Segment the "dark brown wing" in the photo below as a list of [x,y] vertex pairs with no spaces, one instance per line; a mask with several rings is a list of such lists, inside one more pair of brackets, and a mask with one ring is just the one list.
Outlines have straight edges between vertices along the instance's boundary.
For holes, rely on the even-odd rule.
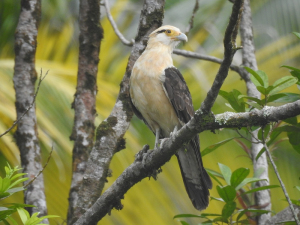
[[180,121],[184,123],[187,123],[191,118],[194,114],[194,110],[191,95],[186,83],[182,75],[178,69],[174,67],[170,67],[165,70],[165,80],[163,84],[167,95]]
[[[200,150],[199,136],[197,134],[190,142],[188,146],[186,146],[187,152],[183,149],[179,150],[177,154],[176,153],[178,159],[184,183],[188,194],[192,202],[196,209],[201,210],[205,209],[208,205],[209,201],[209,193],[208,189],[212,189],[212,183],[208,175],[203,166]],[[182,75],[177,68],[173,67],[165,69],[165,80],[163,84],[167,95],[179,119],[183,123],[187,123],[191,119],[194,114],[194,110],[192,102],[192,98],[186,83]]]

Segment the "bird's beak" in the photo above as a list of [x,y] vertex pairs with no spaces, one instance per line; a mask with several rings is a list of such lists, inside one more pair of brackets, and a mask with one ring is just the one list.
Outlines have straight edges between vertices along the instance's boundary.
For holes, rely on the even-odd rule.
[[177,37],[176,35],[176,39],[179,41],[183,41],[187,42],[188,40],[187,36],[183,33],[180,33]]

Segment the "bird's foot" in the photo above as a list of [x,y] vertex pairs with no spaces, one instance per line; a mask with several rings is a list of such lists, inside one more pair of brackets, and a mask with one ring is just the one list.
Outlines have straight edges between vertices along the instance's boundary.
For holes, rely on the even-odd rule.
[[139,151],[135,156],[135,160],[138,161],[143,161],[144,156],[146,155],[149,149],[149,145],[144,145],[142,150]]

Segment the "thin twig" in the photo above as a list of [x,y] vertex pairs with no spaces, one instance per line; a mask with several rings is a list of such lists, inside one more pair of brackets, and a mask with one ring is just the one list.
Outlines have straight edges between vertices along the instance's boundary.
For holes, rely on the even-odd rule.
[[270,152],[264,138],[264,130],[262,130],[262,144],[263,144],[266,151],[268,157],[273,167],[275,173],[279,181],[285,196],[288,202],[294,218],[296,222],[297,225],[300,225],[300,224],[299,220],[295,211],[292,203],[288,195],[287,191],[283,182],[278,171],[275,163],[274,162]]
[[42,70],[41,68],[41,73],[39,78],[39,82],[38,83],[37,88],[33,97],[32,103],[29,106],[21,116],[16,120],[14,122],[11,127],[7,129],[4,133],[0,134],[0,138],[5,135],[13,129],[18,123],[27,113],[34,105],[36,98],[37,94],[38,94],[41,83],[45,78],[47,75],[49,71],[49,69],[43,77],[42,74]]
[[44,170],[48,164],[50,160],[53,150],[53,146],[52,144],[51,150],[48,157],[46,164],[43,166],[42,171],[41,169],[37,175],[35,175],[35,176],[32,180],[25,185],[24,186],[23,188],[25,188],[35,181],[38,177]]
[[131,46],[133,46],[134,42],[134,39],[133,39],[130,41],[125,38],[119,30],[110,12],[107,0],[103,0],[105,9],[107,14],[108,19],[110,22],[116,34],[124,45]]
[[257,141],[259,142],[254,142],[243,135],[236,129],[234,130],[239,134],[241,138],[243,138],[248,141],[252,143],[256,143],[257,144],[262,142]]
[[193,9],[193,10],[189,23],[188,27],[186,29],[185,34],[188,35],[190,31],[193,27],[194,23],[194,17],[199,8],[199,0],[195,0],[195,5]]
[[[174,49],[173,52],[174,54],[179,55],[190,58],[199,59],[212,62],[219,64],[222,64],[223,60],[219,58],[213,56],[203,55],[195,52],[184,50]],[[240,74],[242,68],[236,65],[230,65],[230,69]]]

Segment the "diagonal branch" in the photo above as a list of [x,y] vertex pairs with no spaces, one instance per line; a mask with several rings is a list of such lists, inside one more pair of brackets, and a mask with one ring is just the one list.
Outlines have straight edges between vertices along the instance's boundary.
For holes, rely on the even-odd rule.
[[261,125],[295,116],[300,114],[300,100],[278,107],[266,107],[261,110],[255,110],[251,112],[239,113],[232,113],[228,112],[214,116],[210,115],[204,117],[200,110],[197,111],[195,117],[178,131],[169,138],[163,139],[160,149],[156,149],[149,151],[149,146],[146,145],[137,155],[138,156],[134,162],[128,167],[124,171],[117,179],[102,195],[95,203],[74,225],[88,225],[92,221],[98,221],[111,211],[112,208],[120,205],[120,201],[131,187],[143,179],[148,177],[166,163],[184,143],[186,143],[193,138],[195,134],[207,130],[211,130],[223,128],[237,128]]
[[218,95],[220,89],[228,74],[228,71],[232,61],[234,55],[237,50],[236,43],[236,38],[239,24],[244,2],[243,0],[236,0],[233,5],[232,12],[230,18],[229,23],[226,29],[224,39],[224,59],[220,67],[212,86],[210,90],[209,90],[205,99],[202,103],[200,109],[206,114],[210,112],[213,105]]
[[186,29],[185,33],[187,36],[192,28],[193,28],[194,24],[194,19],[195,15],[199,8],[199,0],[195,0],[195,4],[193,10],[189,23]]

